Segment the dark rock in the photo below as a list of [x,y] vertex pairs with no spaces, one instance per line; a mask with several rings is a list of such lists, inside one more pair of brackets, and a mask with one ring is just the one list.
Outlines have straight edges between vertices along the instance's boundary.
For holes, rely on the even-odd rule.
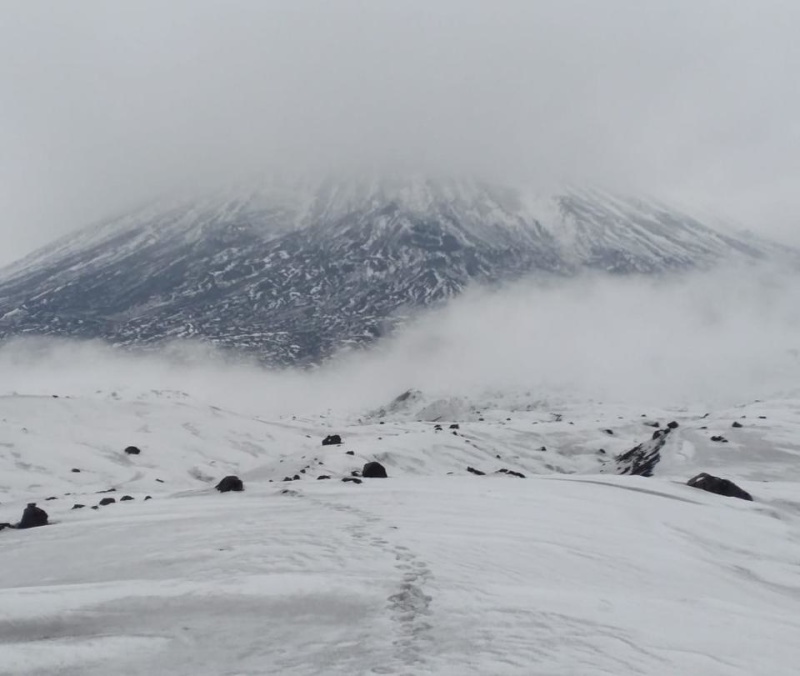
[[742,424],[737,421],[735,421],[732,423],[732,427],[735,428],[742,428],[743,426]]
[[80,469],[76,468],[72,468],[71,471],[73,473],[80,473],[81,471]]
[[542,452],[546,452],[547,450],[548,449],[544,446],[543,446],[538,449],[538,450]]
[[116,502],[115,498],[108,497],[100,500],[101,501],[97,504],[100,506],[106,506],[112,504]]
[[317,480],[328,480],[332,478],[328,475],[321,475],[317,477]]
[[486,473],[482,471],[469,466],[468,466],[466,471],[472,474],[473,474],[480,476],[486,475],[484,474]]
[[651,439],[616,457],[615,461],[618,474],[651,477],[654,469],[660,460],[660,453],[669,437],[670,429],[662,429],[656,431]]
[[163,479],[157,478],[154,480],[159,483],[164,483]]
[[0,531],[4,530],[4,529],[8,528],[10,529],[15,528],[15,526],[9,523],[0,523]]
[[458,431],[453,429],[452,434],[458,436]]
[[672,430],[675,429],[677,429],[679,427],[679,423],[676,421],[671,421],[671,422],[667,424],[667,427]]
[[47,497],[46,500],[47,501],[57,500],[58,498],[55,496],[50,496],[52,497]]
[[36,506],[36,503],[28,503],[28,504],[24,511],[21,519],[17,526],[18,529],[26,529],[48,525],[48,515],[44,510]]
[[240,492],[244,490],[244,485],[241,479],[238,476],[230,475],[223,478],[215,487],[220,493],[229,492]]
[[605,455],[606,453],[605,449],[602,448],[598,450],[599,455],[600,454]]
[[609,429],[605,429],[604,432],[609,435],[614,435],[614,434],[613,430]]
[[351,470],[351,476],[355,477],[359,477],[361,476],[361,472],[357,470],[353,470],[352,472]]
[[501,468],[495,473],[501,473],[520,478],[525,478],[525,475],[519,472],[505,468]]
[[449,425],[449,429],[453,430],[457,430],[460,429],[460,424],[456,423],[454,423]]
[[282,481],[285,482],[289,482],[293,481],[293,478],[291,477],[285,476]]
[[341,482],[349,482],[359,484],[363,483],[361,482],[363,481],[359,478],[353,477],[344,477]]
[[141,452],[139,448],[134,446],[129,446],[124,449],[124,452],[129,455],[139,455]]
[[98,509],[98,506],[96,505],[94,506],[92,506],[91,509],[96,510]]
[[644,424],[647,426],[655,428],[659,428],[660,426],[660,422],[655,421],[653,422],[645,422]]
[[434,426],[434,430],[437,431],[442,431],[443,429],[442,425],[438,424]]
[[753,500],[752,496],[748,493],[729,480],[720,478],[706,473],[701,473],[688,481],[687,485],[723,496],[730,497],[734,497],[749,501]]
[[120,498],[120,502],[125,501],[133,501],[134,499],[133,497],[129,495],[126,495]]
[[95,494],[102,494],[116,492],[116,488],[111,488],[106,490],[100,491],[99,491]]
[[300,480],[301,478],[299,474],[295,474],[293,477],[293,480],[296,481]]
[[347,453],[345,454],[353,456],[354,455],[354,451],[353,450],[349,450],[345,452]]
[[721,443],[728,443],[727,439],[720,435],[715,435],[710,438],[711,441]]
[[376,461],[372,461],[365,464],[362,470],[362,476],[366,478],[387,478],[387,474],[386,470],[382,464]]
[[81,509],[85,507],[85,505],[83,504],[77,503],[73,505],[72,510]]
[[144,498],[144,501],[147,501],[152,499],[152,496],[148,495]]
[[761,415],[757,417],[762,420],[766,420],[767,418],[767,416],[766,416]]
[[332,435],[327,435],[322,441],[322,446],[333,445],[337,445],[342,444],[342,440],[340,435],[336,434]]

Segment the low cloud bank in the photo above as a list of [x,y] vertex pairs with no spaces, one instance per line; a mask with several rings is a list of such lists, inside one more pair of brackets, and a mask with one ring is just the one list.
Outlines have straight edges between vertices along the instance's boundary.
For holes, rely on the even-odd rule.
[[489,391],[530,392],[533,399],[570,398],[670,405],[712,403],[724,405],[800,391],[800,275],[772,269],[751,267],[673,277],[645,278],[590,276],[556,283],[522,283],[497,291],[473,290],[442,309],[425,313],[391,338],[364,352],[343,354],[317,370],[265,370],[248,358],[222,354],[199,344],[172,344],[156,353],[134,354],[98,343],[34,339],[11,340],[0,349],[1,392],[27,394],[84,394],[117,391],[122,395],[157,390],[176,390],[228,408],[269,416],[332,410],[353,411],[378,407],[408,388],[418,388],[433,396],[479,396]]

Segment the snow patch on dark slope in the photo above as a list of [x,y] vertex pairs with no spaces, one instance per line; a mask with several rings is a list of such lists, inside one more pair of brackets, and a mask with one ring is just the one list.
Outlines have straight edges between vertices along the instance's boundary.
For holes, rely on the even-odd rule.
[[172,339],[204,339],[222,347],[252,351],[264,362],[280,364],[315,362],[346,346],[362,346],[385,334],[417,309],[440,304],[475,284],[498,284],[533,273],[562,276],[588,269],[614,273],[652,273],[708,267],[722,260],[766,258],[776,250],[766,243],[714,231],[689,216],[650,200],[623,198],[598,190],[571,190],[544,198],[474,181],[439,181],[415,179],[308,183],[233,190],[195,200],[163,202],[67,237],[0,273],[0,337],[35,334],[104,339],[115,345],[148,345]]

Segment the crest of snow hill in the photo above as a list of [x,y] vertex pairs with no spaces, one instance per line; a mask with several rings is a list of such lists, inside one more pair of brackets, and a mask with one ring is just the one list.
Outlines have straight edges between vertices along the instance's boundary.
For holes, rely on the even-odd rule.
[[472,284],[498,284],[533,274],[569,276],[588,269],[616,273],[651,273],[708,267],[721,260],[766,258],[779,249],[754,238],[722,233],[687,215],[651,200],[624,198],[598,190],[570,190],[545,198],[532,198],[518,191],[473,181],[438,181],[418,179],[295,184],[220,193],[199,199],[164,201],[67,237],[0,272],[0,338],[31,334],[103,339],[117,346],[146,345],[174,339],[203,339],[220,347],[253,352],[265,363],[279,365],[316,363],[339,349],[365,345],[389,331],[410,312],[452,299]]

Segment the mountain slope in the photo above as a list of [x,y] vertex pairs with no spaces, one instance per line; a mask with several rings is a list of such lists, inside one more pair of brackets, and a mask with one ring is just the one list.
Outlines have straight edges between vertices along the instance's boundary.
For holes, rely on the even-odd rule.
[[222,346],[256,351],[265,362],[299,363],[317,360],[344,346],[364,344],[387,332],[408,312],[453,298],[471,284],[499,284],[531,273],[569,275],[587,269],[618,273],[651,273],[705,267],[729,258],[752,259],[770,255],[770,245],[716,232],[688,216],[652,201],[619,197],[597,190],[571,190],[544,199],[477,182],[416,179],[308,184],[230,191],[195,200],[163,202],[69,237],[7,269],[0,277],[0,337],[30,333],[106,339],[117,345],[147,344],[173,338],[203,338]]

